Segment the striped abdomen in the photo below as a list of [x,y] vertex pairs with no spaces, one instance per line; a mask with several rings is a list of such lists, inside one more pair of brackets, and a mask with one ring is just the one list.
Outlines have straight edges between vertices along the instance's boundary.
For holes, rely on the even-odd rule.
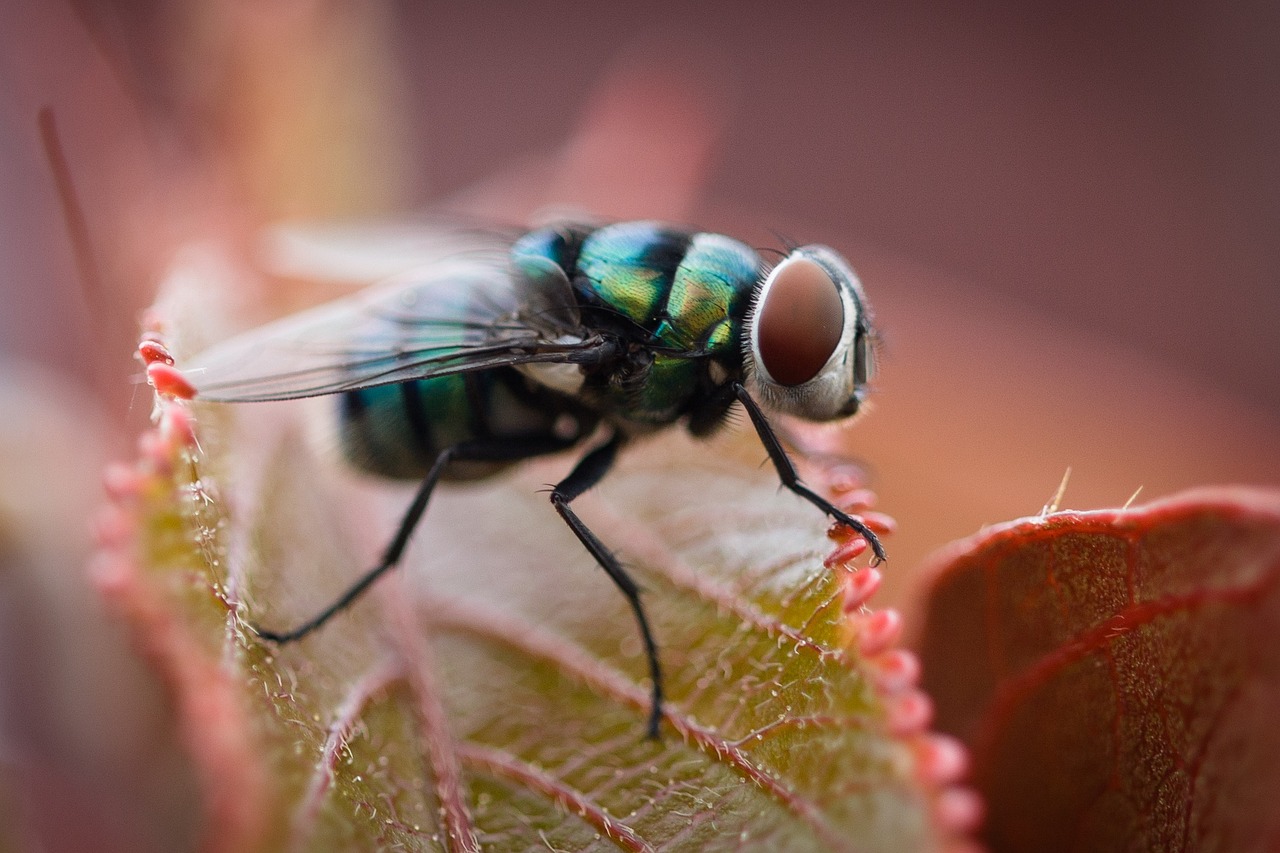
[[499,368],[485,371],[365,388],[340,395],[340,443],[343,455],[353,466],[371,473],[398,479],[422,479],[442,449],[463,444],[489,449],[492,461],[455,462],[444,472],[448,479],[470,479],[487,475],[520,459],[546,452],[549,444],[571,445],[594,429],[595,419],[570,401],[530,382],[513,368]]

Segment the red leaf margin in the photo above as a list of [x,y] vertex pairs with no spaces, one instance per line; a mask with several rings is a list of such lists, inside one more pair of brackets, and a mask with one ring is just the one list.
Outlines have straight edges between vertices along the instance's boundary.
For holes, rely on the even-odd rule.
[[1250,487],[1199,488],[1134,509],[1058,513],[999,525],[945,548],[925,567],[930,589],[920,646],[926,688],[938,704],[938,728],[966,740],[973,750],[975,784],[988,803],[987,842],[996,850],[1203,849],[1280,849],[1280,814],[1274,807],[1280,772],[1280,642],[1280,492]]
[[141,524],[145,523],[149,507],[170,500],[175,466],[196,449],[194,428],[186,408],[158,400],[155,427],[139,437],[139,458],[131,465],[116,464],[107,468],[103,481],[110,502],[95,517],[94,531],[99,550],[90,568],[91,580],[107,605],[127,628],[131,644],[160,680],[171,703],[180,735],[193,764],[200,790],[204,824],[217,830],[203,832],[200,849],[213,853],[259,850],[268,832],[269,788],[266,768],[259,759],[250,716],[241,699],[241,686],[206,637],[200,637],[171,599],[173,590],[161,588],[147,575],[136,551]]

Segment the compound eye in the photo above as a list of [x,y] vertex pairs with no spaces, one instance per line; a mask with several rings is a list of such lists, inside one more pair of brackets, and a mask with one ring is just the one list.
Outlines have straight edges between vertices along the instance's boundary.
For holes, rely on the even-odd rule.
[[840,342],[844,324],[844,306],[838,286],[822,266],[808,258],[792,256],[774,270],[755,318],[757,354],[769,376],[777,383],[788,386],[799,385],[813,378],[828,361]]

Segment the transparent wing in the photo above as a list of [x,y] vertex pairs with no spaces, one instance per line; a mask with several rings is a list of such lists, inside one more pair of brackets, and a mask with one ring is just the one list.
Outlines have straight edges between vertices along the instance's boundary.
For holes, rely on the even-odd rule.
[[521,229],[471,221],[455,216],[420,216],[410,219],[393,219],[377,221],[290,222],[272,226],[263,232],[258,244],[259,260],[264,268],[278,275],[326,283],[368,285],[403,273],[467,255],[497,254],[503,259],[512,241],[522,233]]
[[183,370],[203,398],[216,401],[267,401],[332,394],[370,386],[517,364],[545,362],[591,363],[603,355],[607,343],[583,329],[568,280],[556,265],[532,261],[518,269],[508,261],[474,255],[458,257],[406,274],[352,296],[272,323],[214,346],[194,358]]

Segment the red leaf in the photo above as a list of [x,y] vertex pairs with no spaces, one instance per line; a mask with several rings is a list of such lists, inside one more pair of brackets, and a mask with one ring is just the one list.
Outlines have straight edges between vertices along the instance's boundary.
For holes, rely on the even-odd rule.
[[962,736],[973,748],[975,782],[988,801],[987,839],[994,850],[1265,850],[1280,846],[1280,811],[1273,807],[1280,781],[1280,647],[1276,642],[1280,616],[1280,493],[1232,488],[1194,491],[1141,508],[1083,513],[1067,512],[1000,525],[959,544],[938,559],[922,647],[926,686],[938,704],[938,728]]

